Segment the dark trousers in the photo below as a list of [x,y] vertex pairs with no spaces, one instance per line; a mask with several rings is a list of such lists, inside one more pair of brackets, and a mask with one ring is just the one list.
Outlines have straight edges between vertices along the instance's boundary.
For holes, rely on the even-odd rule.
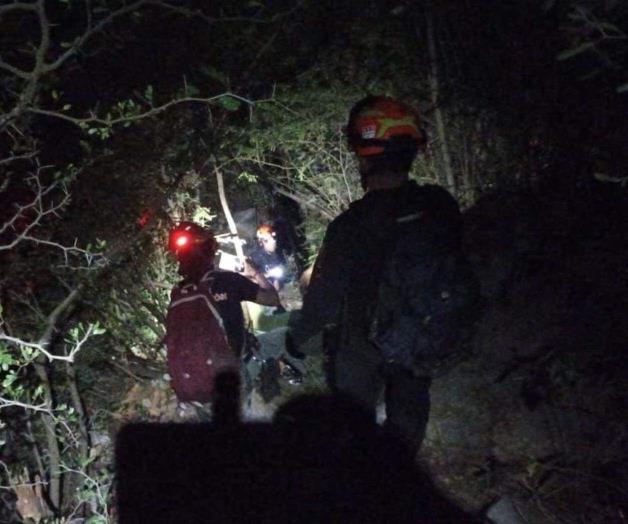
[[393,431],[409,445],[418,451],[425,436],[430,406],[429,388],[432,380],[426,377],[418,377],[408,370],[398,365],[384,362],[378,351],[366,341],[361,348],[342,349],[331,355],[329,375],[332,388],[336,391],[348,395],[375,414],[377,404],[383,389],[386,409],[386,427]]

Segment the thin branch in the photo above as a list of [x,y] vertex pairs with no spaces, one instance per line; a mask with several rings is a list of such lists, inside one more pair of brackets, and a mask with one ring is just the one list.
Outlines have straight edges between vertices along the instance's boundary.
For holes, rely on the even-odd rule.
[[163,6],[173,11],[184,15],[201,19],[209,24],[222,23],[245,22],[262,25],[271,24],[289,16],[300,9],[305,0],[299,0],[292,8],[287,11],[273,15],[269,18],[250,17],[238,16],[226,17],[222,16],[217,18],[209,16],[199,9],[195,10],[183,7],[173,5],[167,2],[157,1],[153,3]]
[[[32,159],[38,155],[40,151],[35,151],[26,154],[20,155],[11,156],[0,160],[0,166],[13,162],[21,160],[27,160]],[[0,186],[0,192],[2,189]]]
[[60,67],[72,56],[88,41],[96,34],[100,32],[117,18],[123,15],[136,10],[149,3],[154,3],[147,0],[137,0],[137,1],[113,11],[107,16],[92,27],[88,27],[84,33],[80,37],[76,38],[71,47],[67,50],[54,61],[44,65],[43,72],[47,73],[55,70]]
[[0,17],[9,12],[18,10],[29,11],[36,11],[36,5],[32,3],[19,2],[15,2],[9,5],[0,6]]
[[43,403],[38,405],[28,404],[18,401],[0,397],[0,410],[5,408],[14,407],[19,407],[28,410],[38,412],[42,412],[51,415],[51,413],[46,403]]
[[101,118],[94,115],[81,118],[72,116],[56,111],[30,107],[25,111],[35,114],[49,116],[70,122],[76,125],[99,124],[108,127],[123,123],[136,122],[143,119],[152,117],[176,105],[187,103],[199,103],[208,104],[226,97],[233,98],[251,106],[257,103],[264,102],[264,100],[255,102],[251,100],[231,92],[228,92],[218,95],[206,98],[194,97],[184,97],[170,101],[160,106],[154,107],[142,113],[135,115],[122,116],[114,118]]
[[6,62],[0,57],[0,68],[24,80],[29,80],[31,77],[31,72],[25,71],[14,66]]
[[315,201],[311,199],[309,200],[302,196],[275,186],[275,191],[280,194],[287,197],[304,206],[313,209],[329,220],[332,220],[336,217],[315,203]]

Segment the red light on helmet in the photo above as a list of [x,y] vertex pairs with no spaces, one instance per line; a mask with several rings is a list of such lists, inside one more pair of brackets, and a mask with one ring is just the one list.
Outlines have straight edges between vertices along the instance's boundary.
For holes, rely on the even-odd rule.
[[180,231],[173,234],[170,239],[170,250],[176,254],[180,250],[188,248],[193,242],[193,238],[189,233]]
[[193,223],[187,222],[182,222],[177,227],[170,231],[168,241],[168,248],[177,257],[186,253],[200,249],[199,254],[214,254],[217,248],[217,244],[210,229],[206,230]]
[[175,245],[178,247],[183,247],[187,245],[188,244],[190,240],[188,236],[186,235],[179,235],[175,240]]

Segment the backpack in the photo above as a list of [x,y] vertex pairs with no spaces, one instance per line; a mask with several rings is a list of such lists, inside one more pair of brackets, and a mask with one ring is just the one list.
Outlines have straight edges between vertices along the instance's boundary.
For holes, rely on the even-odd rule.
[[469,338],[479,310],[480,298],[479,282],[471,266],[459,248],[458,235],[453,224],[448,224],[438,209],[429,209],[428,202],[423,199],[424,209],[416,208],[400,213],[389,231],[389,249],[380,274],[377,303],[371,328],[370,339],[380,350],[385,360],[398,364],[420,376],[436,377],[448,370],[465,354],[465,342]]
[[167,350],[167,363],[172,386],[179,401],[188,401],[207,402],[211,400],[216,377],[220,372],[229,371],[239,372],[239,361],[229,345],[221,317],[212,300],[211,286],[213,278],[212,271],[205,273],[199,282],[182,282],[173,288],[166,318],[166,331],[165,342]]

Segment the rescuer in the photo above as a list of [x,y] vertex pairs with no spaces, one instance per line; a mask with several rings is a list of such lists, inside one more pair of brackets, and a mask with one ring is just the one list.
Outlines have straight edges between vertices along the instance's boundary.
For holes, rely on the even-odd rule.
[[245,351],[247,336],[241,302],[248,301],[270,306],[279,306],[280,302],[276,289],[258,272],[247,266],[247,277],[231,271],[218,270],[214,268],[217,243],[211,231],[191,222],[182,222],[171,231],[169,237],[169,247],[179,263],[179,274],[184,278],[172,289],[166,324],[166,341],[168,364],[171,382],[180,401],[211,402],[215,378],[222,371],[240,371],[241,358]]
[[[382,332],[383,325],[374,325],[381,305],[381,275],[396,248],[396,241],[401,227],[409,224],[413,231],[425,231],[427,235],[419,249],[422,261],[417,262],[419,273],[431,265],[425,261],[439,260],[437,253],[458,254],[460,246],[461,218],[457,203],[446,190],[437,186],[419,185],[408,179],[411,165],[426,141],[417,112],[402,102],[384,96],[369,96],[358,102],[350,111],[346,132],[349,149],[355,154],[365,195],[354,203],[328,226],[305,296],[300,318],[293,324],[285,343],[294,356],[315,352],[318,345],[311,343],[321,333],[330,360],[329,379],[333,390],[348,394],[374,413],[381,390],[385,389],[386,425],[405,439],[413,449],[418,449],[424,437],[429,413],[430,373],[415,365],[414,349],[408,349],[408,355],[398,354],[406,350],[404,344],[380,345],[373,334],[390,335]],[[431,321],[438,328],[438,320],[425,315],[415,323],[421,332],[412,336],[427,339]],[[432,295],[412,297],[415,302],[431,302]],[[443,302],[453,294],[442,292]],[[415,289],[415,283],[408,281],[406,288]],[[403,289],[405,275],[398,275]]]
[[269,224],[263,224],[258,228],[256,233],[257,247],[251,254],[250,258],[252,265],[259,269],[267,279],[278,290],[280,290],[287,278],[287,267],[285,255],[278,244],[277,232],[274,227]]

